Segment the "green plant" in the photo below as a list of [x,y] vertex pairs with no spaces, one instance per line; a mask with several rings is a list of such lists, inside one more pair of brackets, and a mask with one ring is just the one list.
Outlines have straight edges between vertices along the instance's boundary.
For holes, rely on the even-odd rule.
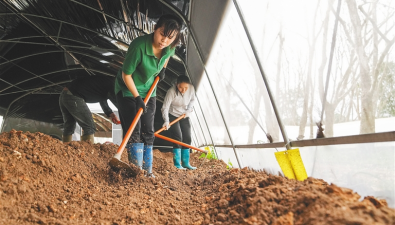
[[[214,153],[214,147],[212,146],[206,146],[205,149],[206,150],[208,151],[207,156],[207,159],[211,160],[212,159],[217,159],[216,155]],[[198,157],[201,158],[205,158],[206,156],[206,155],[207,154],[203,153]]]
[[229,170],[233,168],[233,164],[231,162],[229,158],[228,161],[226,169]]

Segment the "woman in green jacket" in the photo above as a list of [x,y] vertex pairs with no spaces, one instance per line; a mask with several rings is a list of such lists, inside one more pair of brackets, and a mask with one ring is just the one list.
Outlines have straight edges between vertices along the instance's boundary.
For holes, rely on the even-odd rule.
[[152,94],[146,107],[143,100],[146,96],[157,75],[163,81],[165,74],[165,70],[170,57],[175,54],[175,47],[179,42],[182,23],[175,15],[162,15],[159,19],[154,29],[154,33],[138,37],[130,43],[122,68],[118,73],[115,84],[115,91],[118,104],[119,113],[124,137],[138,111],[142,107],[143,113],[132,134],[126,146],[128,153],[129,161],[147,172],[147,176],[154,177],[152,173],[152,167],[153,155],[152,151],[154,139],[154,117],[156,109],[156,88]]

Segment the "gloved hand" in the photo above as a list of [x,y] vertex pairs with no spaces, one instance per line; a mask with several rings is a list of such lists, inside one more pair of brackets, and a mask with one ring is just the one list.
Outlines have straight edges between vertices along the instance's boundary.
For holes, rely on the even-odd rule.
[[142,96],[138,96],[135,98],[136,102],[136,108],[138,111],[141,107],[143,110],[143,115],[147,110],[146,106],[142,98],[140,97]]
[[161,77],[160,78],[159,82],[160,81],[161,81],[165,79],[165,72],[166,68],[164,66],[157,76]]
[[114,113],[112,113],[109,115],[111,119],[114,124],[120,124],[121,123],[118,118]]
[[169,122],[167,122],[165,121],[162,127],[166,127],[166,129],[167,131],[170,127]]
[[192,111],[189,110],[185,112],[185,118],[191,117],[190,116],[192,112]]

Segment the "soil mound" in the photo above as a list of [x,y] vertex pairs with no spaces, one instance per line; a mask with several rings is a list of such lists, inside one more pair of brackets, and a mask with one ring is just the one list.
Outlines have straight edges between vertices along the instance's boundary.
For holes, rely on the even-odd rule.
[[[200,154],[191,154],[191,164],[199,168],[195,171],[182,171],[175,168],[172,162],[172,154],[154,150],[154,171],[156,179],[147,178],[142,175],[137,177],[130,177],[122,171],[113,172],[107,164],[119,146],[108,144],[92,144],[84,142],[72,142],[65,144],[42,133],[13,131],[0,134],[0,224],[220,224],[389,224],[395,224],[395,210],[388,207],[385,201],[370,197],[360,201],[360,196],[351,190],[328,184],[321,180],[308,178],[304,183],[261,172],[251,171],[247,169],[237,169],[227,170],[224,161],[199,158]],[[126,153],[121,160],[127,162]]]

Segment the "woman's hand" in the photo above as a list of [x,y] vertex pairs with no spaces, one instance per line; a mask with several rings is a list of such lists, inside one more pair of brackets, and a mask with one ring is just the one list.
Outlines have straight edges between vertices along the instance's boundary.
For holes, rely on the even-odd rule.
[[165,79],[165,72],[166,68],[165,67],[163,68],[162,69],[157,76],[159,76],[160,80],[158,81],[161,81]]
[[192,112],[193,112],[192,108],[191,110],[187,110],[185,113],[185,118],[189,118]]
[[109,115],[111,119],[114,124],[120,124],[121,123],[118,118],[114,113],[112,113]]
[[169,122],[164,122],[163,126],[161,127],[165,127],[165,128],[167,131],[170,127]]
[[136,102],[136,108],[138,111],[141,107],[143,110],[143,114],[147,111],[146,106],[144,102],[141,97],[142,96],[138,96],[135,98]]

